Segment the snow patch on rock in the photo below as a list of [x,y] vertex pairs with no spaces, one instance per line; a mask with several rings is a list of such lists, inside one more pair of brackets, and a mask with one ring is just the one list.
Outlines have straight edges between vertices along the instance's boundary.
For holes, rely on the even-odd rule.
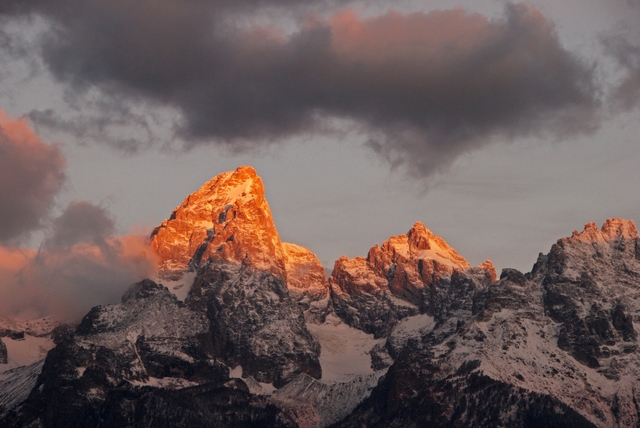
[[43,359],[49,351],[55,346],[52,339],[45,337],[35,337],[25,333],[24,339],[16,340],[6,337],[2,339],[6,346],[8,358],[8,364],[0,364],[0,373],[19,367],[31,365],[38,361]]
[[181,378],[171,377],[158,378],[154,377],[148,377],[147,379],[139,380],[129,380],[129,383],[135,386],[143,387],[146,386],[157,388],[175,389],[179,389],[198,385],[198,383]]
[[411,338],[418,339],[427,334],[435,327],[435,321],[432,316],[425,314],[421,314],[409,317],[408,317],[401,320],[395,325],[390,335],[389,339],[394,349],[403,349]]
[[365,333],[349,326],[333,315],[329,315],[325,323],[320,325],[316,324],[307,324],[308,329],[321,345],[320,363],[322,368],[322,382],[326,383],[346,381],[362,375],[370,375],[374,373],[371,364],[371,358],[369,354],[373,347],[384,343],[385,339],[374,339],[373,335]]

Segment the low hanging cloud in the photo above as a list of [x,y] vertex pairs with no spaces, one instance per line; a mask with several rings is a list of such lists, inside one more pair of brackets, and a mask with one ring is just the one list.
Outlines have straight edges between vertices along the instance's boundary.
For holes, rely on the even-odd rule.
[[[117,237],[115,221],[105,208],[83,201],[72,201],[59,217],[50,220],[50,209],[64,181],[64,159],[58,147],[44,142],[34,134],[24,119],[13,120],[0,111],[0,314],[28,318],[52,315],[62,320],[76,321],[93,306],[117,301],[129,285],[145,277],[152,276],[157,265],[156,256],[149,246],[147,234],[132,234]],[[38,250],[16,247],[15,243],[35,230],[44,230],[47,236]]]
[[24,119],[13,120],[0,109],[0,243],[12,241],[21,238],[27,233],[41,227],[42,219],[46,217],[56,196],[64,181],[64,159],[58,147],[44,142],[33,133]]
[[115,236],[115,223],[107,211],[86,201],[76,201],[71,203],[62,215],[53,222],[48,237],[37,252],[0,247],[0,257],[6,257],[6,263],[0,263],[0,312],[27,319],[48,315],[52,315],[60,320],[76,321],[95,305],[117,302],[129,285],[153,274],[157,265],[157,258],[149,246],[147,234],[132,234],[124,236]]
[[[289,1],[250,2],[154,0],[126,1],[59,0],[54,7],[47,2],[31,1],[20,10],[43,15],[53,24],[42,45],[43,59],[55,76],[80,93],[95,86],[118,99],[137,99],[177,108],[183,117],[176,125],[176,133],[190,147],[201,144],[219,144],[238,149],[271,143],[293,135],[327,131],[334,119],[346,120],[370,137],[368,146],[392,163],[424,177],[447,167],[460,155],[496,141],[532,135],[556,138],[591,131],[599,125],[598,89],[593,79],[593,68],[562,47],[552,23],[530,5],[506,3],[503,16],[491,19],[459,9],[407,14],[391,12],[373,18],[361,18],[347,8],[325,19],[308,15],[293,32],[265,26],[234,25],[233,16],[249,13],[260,5],[287,6]],[[19,13],[16,3],[9,3],[6,13]]]

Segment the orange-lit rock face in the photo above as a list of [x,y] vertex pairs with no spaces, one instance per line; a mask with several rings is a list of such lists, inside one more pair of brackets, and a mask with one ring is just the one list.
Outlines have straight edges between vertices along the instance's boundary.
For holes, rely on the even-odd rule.
[[[381,246],[377,245],[371,248],[366,259],[358,257],[354,259],[343,257],[336,261],[331,281],[345,293],[363,292],[374,294],[389,290],[395,295],[413,301],[417,291],[445,276],[451,275],[455,270],[462,271],[470,269],[470,264],[442,239],[431,232],[422,223],[417,222],[406,235],[393,236]],[[496,279],[495,269],[489,260],[477,267],[487,271],[492,279]]]
[[252,167],[243,166],[234,171],[218,175],[185,199],[183,203],[174,210],[170,218],[155,229],[152,235],[152,246],[161,258],[160,273],[165,276],[180,276],[193,263],[197,264],[210,258],[241,263],[258,269],[267,270],[285,279],[290,291],[316,299],[328,296],[329,287],[322,264],[312,252],[301,246],[281,242],[273,220],[269,206],[264,196],[263,182]]
[[416,223],[407,234],[392,237],[381,245],[371,248],[366,259],[361,257],[350,259],[344,256],[337,260],[330,281],[332,303],[335,313],[347,324],[371,334],[378,338],[388,335],[399,320],[420,314],[442,319],[450,309],[461,312],[469,312],[473,301],[470,297],[477,290],[487,286],[496,280],[495,269],[489,260],[474,268],[443,240],[426,229],[422,223]]
[[585,224],[583,232],[574,231],[570,238],[564,238],[559,241],[569,242],[573,240],[588,242],[597,241],[604,242],[608,242],[615,239],[627,238],[628,239],[634,239],[638,237],[637,230],[635,224],[632,220],[628,220],[617,218],[609,218],[603,225],[601,230],[599,230],[596,224],[592,222]]
[[375,294],[386,287],[387,281],[384,277],[377,274],[371,266],[367,263],[367,259],[360,257],[350,259],[345,256],[343,256],[335,262],[334,269],[330,279],[331,283],[336,284],[340,290],[349,294],[353,294],[357,292],[365,292],[371,294]]
[[467,261],[461,256],[442,239],[427,229],[418,221],[406,235],[399,235],[391,238],[380,247],[376,246],[371,249],[368,256],[368,262],[378,274],[385,278],[389,278],[389,269],[395,265],[393,276],[388,288],[397,293],[401,293],[406,289],[422,288],[424,284],[429,284],[443,275],[450,275],[454,269],[463,270],[471,267]]
[[262,181],[253,168],[244,166],[232,172],[228,172],[218,175],[185,199],[183,203],[174,210],[170,219],[165,221],[155,229],[152,235],[152,245],[161,258],[160,270],[164,275],[178,274],[185,271],[192,259],[195,263],[212,258],[238,262],[260,269],[266,270],[285,278],[283,247],[273,221],[269,207],[264,195]]
[[283,247],[285,252],[285,265],[287,276],[287,284],[290,292],[297,294],[306,294],[316,298],[322,298],[327,296],[329,287],[323,267],[316,255],[306,248],[298,245],[287,243],[283,243]]

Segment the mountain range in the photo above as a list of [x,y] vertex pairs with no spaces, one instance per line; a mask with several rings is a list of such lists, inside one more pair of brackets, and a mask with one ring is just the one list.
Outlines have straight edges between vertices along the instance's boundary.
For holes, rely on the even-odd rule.
[[93,307],[76,326],[61,324],[50,318],[28,321],[0,318],[0,427],[328,427],[640,427],[640,363],[636,325],[640,322],[640,243],[634,221],[610,218],[600,229],[592,223],[553,244],[548,254],[540,253],[530,273],[504,268],[499,277],[490,260],[474,267],[444,241],[419,222],[408,231],[371,248],[366,257],[338,258],[328,279],[318,258],[309,249],[280,240],[260,179],[253,168],[246,166],[218,175],[190,195],[151,233],[150,244],[160,258],[157,276],[132,285],[118,303]]

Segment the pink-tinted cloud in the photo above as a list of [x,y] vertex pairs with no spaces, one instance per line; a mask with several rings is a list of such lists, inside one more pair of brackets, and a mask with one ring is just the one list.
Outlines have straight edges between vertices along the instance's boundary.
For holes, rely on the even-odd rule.
[[[467,56],[474,50],[483,47],[493,35],[498,36],[489,19],[482,14],[469,14],[463,8],[427,13],[414,13],[406,15],[393,11],[383,15],[363,20],[351,9],[344,10],[332,16],[330,20],[333,47],[340,55],[352,60],[374,62],[405,61],[409,58],[422,62],[427,61],[436,66],[451,59],[452,55]],[[443,56],[434,62],[436,55]]]
[[115,226],[107,210],[84,201],[73,201],[60,217],[54,220],[48,236],[38,252],[0,247],[0,256],[9,256],[6,262],[0,264],[0,313],[29,318],[51,315],[63,320],[76,321],[94,306],[118,301],[128,286],[141,279],[153,275],[157,264],[157,257],[148,244],[148,233],[135,233],[123,236],[114,236]]
[[61,187],[64,180],[64,159],[58,147],[43,142],[29,127],[25,119],[15,120],[7,116],[4,111],[0,110],[0,243],[16,239],[41,226],[41,220],[46,217],[57,193]]
[[146,233],[116,236],[115,220],[105,209],[85,201],[73,201],[58,218],[52,220],[44,230],[46,237],[39,250],[24,249],[1,244],[23,237],[31,231],[42,228],[43,220],[48,217],[50,208],[64,180],[64,158],[57,147],[46,143],[33,133],[24,119],[13,120],[0,110],[0,313],[26,318],[53,315],[64,320],[74,320],[86,313],[92,306],[117,301],[130,284],[153,274],[157,263],[155,255],[148,245]]
[[27,265],[30,260],[32,260],[35,255],[36,251],[30,249],[6,247],[0,246],[0,277],[6,278],[14,275]]

